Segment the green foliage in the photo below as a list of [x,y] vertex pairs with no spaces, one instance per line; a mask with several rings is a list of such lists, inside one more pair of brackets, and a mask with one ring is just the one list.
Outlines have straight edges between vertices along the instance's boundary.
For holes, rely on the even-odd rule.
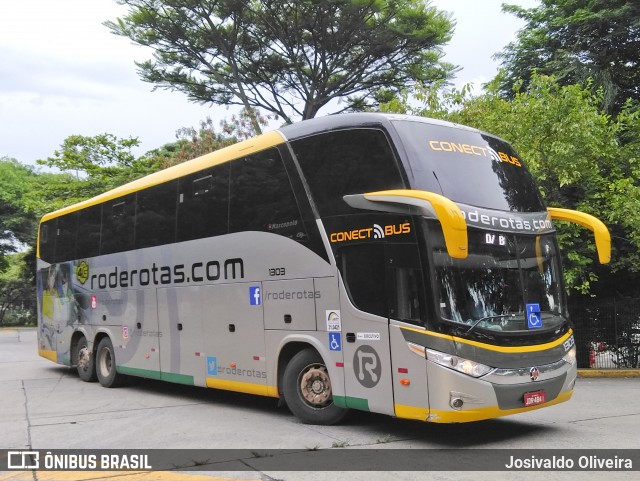
[[16,251],[17,243],[31,243],[35,235],[35,216],[29,207],[28,192],[32,190],[36,177],[35,173],[30,169],[18,163],[15,159],[1,158],[0,163],[0,271],[5,263],[3,259],[5,254]]
[[583,83],[589,78],[593,79],[593,92],[601,88],[600,101],[606,112],[617,114],[622,110],[627,100],[632,99],[636,105],[640,102],[640,26],[640,3],[632,0],[541,0],[541,5],[528,10],[514,5],[505,5],[503,9],[526,22],[526,26],[519,32],[517,41],[511,43],[497,57],[502,60],[507,73],[501,80],[501,92],[509,97],[513,96],[513,87],[521,79],[528,88],[534,70],[541,74],[554,75],[561,85]]
[[7,263],[5,271],[0,271],[0,327],[4,324],[35,324],[35,295],[34,264],[35,258],[33,252],[29,252],[9,255],[6,259]]
[[[263,109],[290,123],[295,117],[306,119],[314,117],[322,107],[333,100],[345,101],[344,111],[375,105],[416,80],[427,82],[450,77],[454,67],[441,61],[441,46],[451,38],[453,24],[448,15],[420,0],[310,0],[284,1],[264,0],[249,2],[234,0],[118,0],[129,7],[128,14],[114,22],[105,22],[111,31],[153,49],[153,59],[137,64],[142,78],[160,88],[183,91],[192,101],[225,105],[240,105],[246,109]],[[254,130],[260,133],[260,124],[255,115],[252,120]]]
[[[602,90],[593,93],[590,85],[583,87],[576,85],[561,86],[553,78],[534,74],[527,89],[517,89],[512,100],[503,98],[498,90],[503,77],[496,78],[480,96],[473,96],[468,88],[450,91],[422,88],[408,92],[385,106],[389,110],[434,117],[476,127],[505,138],[516,148],[537,180],[548,205],[579,210],[593,214],[607,224],[613,236],[612,264],[602,267],[597,262],[591,233],[577,226],[558,223],[559,241],[564,254],[565,278],[568,286],[583,293],[593,292],[596,279],[611,279],[614,273],[627,277],[640,272],[640,122],[639,113],[627,105],[615,119],[599,110],[603,100]],[[612,283],[598,288],[615,288]],[[617,286],[626,289],[634,286]]]
[[38,160],[38,164],[54,167],[64,172],[74,172],[78,178],[99,178],[108,183],[120,184],[124,181],[132,180],[140,176],[153,172],[156,166],[150,164],[143,158],[137,159],[132,152],[133,148],[139,146],[140,142],[137,138],[120,139],[111,134],[106,133],[93,136],[71,135],[64,140],[60,150],[56,150],[53,156],[43,160]]
[[223,148],[238,142],[235,138],[216,131],[212,119],[208,118],[200,122],[200,126],[197,130],[193,127],[184,127],[175,132],[178,139],[174,155],[165,158],[162,166],[167,167],[178,164]]
[[37,160],[38,164],[59,169],[63,174],[44,174],[39,176],[40,188],[37,193],[38,199],[33,203],[47,206],[44,210],[36,209],[42,214],[86,199],[161,169],[161,164],[157,158],[144,156],[136,158],[131,149],[140,145],[137,138],[120,139],[111,134],[101,134],[94,136],[71,135],[64,140],[59,150],[55,151],[53,155],[45,160]]
[[177,141],[171,144],[167,144],[160,149],[147,153],[146,157],[154,159],[164,168],[172,166],[223,148],[243,140],[257,136],[254,126],[254,121],[258,122],[259,126],[266,126],[271,117],[261,115],[253,109],[242,109],[241,113],[232,115],[231,120],[221,120],[219,130],[215,127],[213,121],[208,117],[200,123],[199,128],[189,127],[180,128],[176,133]]

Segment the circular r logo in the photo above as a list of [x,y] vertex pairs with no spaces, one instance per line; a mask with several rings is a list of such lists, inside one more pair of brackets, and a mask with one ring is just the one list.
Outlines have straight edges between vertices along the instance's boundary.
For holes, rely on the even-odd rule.
[[381,363],[378,354],[371,346],[363,345],[356,350],[353,360],[354,372],[359,383],[366,388],[372,388],[376,386],[380,380],[382,370],[381,367]]

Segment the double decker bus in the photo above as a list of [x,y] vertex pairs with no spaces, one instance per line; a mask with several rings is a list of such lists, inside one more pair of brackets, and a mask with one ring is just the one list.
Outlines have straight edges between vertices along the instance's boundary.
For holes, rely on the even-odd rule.
[[340,421],[349,408],[432,422],[468,422],[519,413],[563,402],[572,397],[577,371],[573,330],[568,316],[553,220],[575,222],[593,231],[600,263],[610,261],[610,236],[605,226],[593,216],[575,211],[546,207],[524,162],[505,140],[472,128],[424,118],[377,114],[346,114],[292,124],[132,182],[88,200],[43,216],[38,232],[38,345],[41,357],[77,368],[80,379],[115,388],[129,375],[279,398],[305,423],[332,424]]

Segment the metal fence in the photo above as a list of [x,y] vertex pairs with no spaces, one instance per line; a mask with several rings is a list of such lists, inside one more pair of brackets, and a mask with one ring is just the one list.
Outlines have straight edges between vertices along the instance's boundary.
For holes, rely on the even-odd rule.
[[578,368],[616,369],[640,368],[640,299],[634,298],[610,299],[582,299],[571,299],[569,306],[571,317],[575,325],[575,337],[578,350]]

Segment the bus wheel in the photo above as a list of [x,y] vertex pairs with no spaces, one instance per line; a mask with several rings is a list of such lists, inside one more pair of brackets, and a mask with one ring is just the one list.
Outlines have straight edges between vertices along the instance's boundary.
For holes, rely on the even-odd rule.
[[98,345],[96,353],[96,371],[98,380],[103,387],[111,388],[120,386],[123,380],[123,376],[118,374],[116,370],[115,357],[112,343],[108,337],[104,337]]
[[346,414],[348,410],[336,406],[333,402],[331,383],[327,369],[320,355],[313,349],[306,349],[299,352],[293,357],[285,368],[283,382],[284,398],[289,408],[303,423],[310,424],[330,425],[339,422]]
[[86,382],[95,382],[97,378],[93,354],[88,347],[88,342],[84,336],[77,340],[78,341],[75,348],[74,361],[79,377]]

